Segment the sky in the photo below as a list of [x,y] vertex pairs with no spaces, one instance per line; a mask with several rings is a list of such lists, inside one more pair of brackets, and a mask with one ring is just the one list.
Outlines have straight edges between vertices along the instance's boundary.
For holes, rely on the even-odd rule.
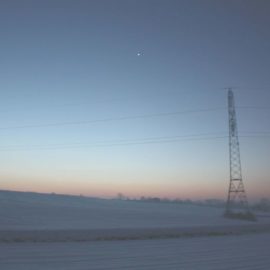
[[0,107],[0,189],[77,194],[104,197],[113,197],[120,192],[130,197],[150,196],[199,199],[208,198],[226,198],[229,182],[229,162],[227,102],[227,88],[232,87],[235,97],[244,184],[249,198],[270,197],[269,161],[270,141],[270,56],[269,52],[270,42],[270,2],[266,0],[174,0],[98,0],[10,1],[0,0],[0,6]]

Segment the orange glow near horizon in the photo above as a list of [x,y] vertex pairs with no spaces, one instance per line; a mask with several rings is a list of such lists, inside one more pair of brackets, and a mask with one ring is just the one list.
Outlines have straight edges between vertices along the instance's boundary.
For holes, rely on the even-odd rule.
[[[120,193],[127,197],[134,198],[138,198],[142,196],[147,197],[156,197],[172,199],[178,198],[181,199],[189,199],[196,200],[213,198],[226,200],[226,186],[224,185],[218,188],[215,186],[211,188],[211,186],[191,183],[185,185],[181,182],[175,183],[164,183],[159,181],[156,183],[152,181],[148,183],[116,182],[107,181],[103,180],[98,182],[98,181],[87,182],[84,180],[69,181],[63,180],[56,180],[44,181],[46,180],[35,181],[32,179],[25,179],[21,178],[20,181],[8,178],[4,178],[7,180],[1,182],[0,189],[6,190],[23,191],[46,193],[66,194],[73,195],[81,195],[93,197],[110,198],[114,198]],[[249,199],[257,199],[270,196],[268,189],[263,185],[259,186],[250,186],[247,192]]]

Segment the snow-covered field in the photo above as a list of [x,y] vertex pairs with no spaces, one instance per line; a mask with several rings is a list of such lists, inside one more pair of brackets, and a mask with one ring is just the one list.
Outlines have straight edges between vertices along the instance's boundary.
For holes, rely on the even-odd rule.
[[180,239],[112,241],[89,242],[77,243],[72,242],[64,243],[30,243],[0,244],[0,269],[7,270],[87,270],[132,269],[140,270],[144,269],[163,270],[227,270],[233,269],[242,270],[270,270],[270,258],[269,254],[270,246],[270,234],[254,234],[253,235],[227,236],[186,238]]
[[[128,201],[98,199],[75,196],[56,195],[31,193],[13,192],[0,191],[0,230],[53,230],[58,229],[62,230],[77,229],[101,229],[124,228],[165,228],[178,227],[226,226],[244,224],[248,224],[251,222],[230,220],[223,218],[223,209],[219,208],[179,204],[152,203]],[[270,223],[270,220],[261,219],[258,223]]]
[[225,219],[222,215],[223,209],[211,207],[177,204],[152,203],[114,200],[108,200],[71,196],[0,191],[0,269],[7,270],[12,269],[17,270],[46,269],[50,270],[59,269],[185,269],[252,269],[270,270],[270,218],[259,218],[258,222],[253,222]]

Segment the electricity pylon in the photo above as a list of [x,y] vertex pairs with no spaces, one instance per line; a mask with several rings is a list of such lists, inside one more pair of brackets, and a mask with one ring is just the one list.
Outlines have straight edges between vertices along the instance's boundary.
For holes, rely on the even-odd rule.
[[255,216],[250,211],[246,194],[243,182],[242,175],[239,143],[237,126],[236,115],[234,100],[234,96],[233,92],[231,88],[229,88],[228,93],[228,105],[229,127],[229,145],[230,167],[230,180],[227,201],[226,205],[225,216],[231,218],[241,218],[245,219],[254,220]]

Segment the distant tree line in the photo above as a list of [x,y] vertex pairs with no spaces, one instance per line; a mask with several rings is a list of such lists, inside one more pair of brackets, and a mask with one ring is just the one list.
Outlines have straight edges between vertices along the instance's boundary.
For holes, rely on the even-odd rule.
[[117,199],[122,200],[133,201],[140,202],[159,203],[179,204],[184,204],[203,205],[219,207],[224,207],[225,203],[223,200],[215,199],[196,200],[186,199],[181,199],[177,198],[173,199],[156,197],[144,196],[142,196],[138,198],[131,198],[122,194],[123,193],[118,193],[117,198]]
[[262,198],[259,202],[252,205],[252,209],[256,210],[257,211],[266,212],[270,212],[270,199],[264,198]]
[[[138,198],[130,198],[119,192],[116,199],[123,200],[140,202],[159,203],[180,204],[200,205],[203,206],[222,207],[220,208],[225,207],[226,202],[224,200],[218,199],[209,199],[199,200],[183,199],[175,198],[177,199],[162,198],[158,197],[142,196]],[[261,198],[259,202],[254,203],[250,205],[251,209],[257,211],[266,212],[270,212],[270,199],[265,198]]]

